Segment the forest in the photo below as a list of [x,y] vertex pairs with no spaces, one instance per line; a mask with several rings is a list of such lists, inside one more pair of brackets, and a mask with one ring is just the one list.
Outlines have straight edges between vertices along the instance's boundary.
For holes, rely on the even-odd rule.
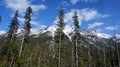
[[[55,31],[54,37],[50,35],[52,33],[49,31],[42,33],[40,33],[37,37],[34,35],[30,35],[31,31],[31,18],[32,8],[30,7],[28,7],[24,16],[24,26],[21,35],[16,34],[18,30],[19,26],[19,22],[18,19],[19,15],[19,11],[17,9],[16,11],[13,18],[12,19],[9,26],[9,30],[8,30],[6,35],[2,36],[0,36],[0,67],[120,67],[120,40],[119,43],[117,39],[114,35],[114,37],[109,39],[103,38],[102,37],[100,42],[99,39],[101,39],[97,37],[91,34],[92,35],[85,36],[81,35],[80,30],[79,22],[79,18],[77,15],[77,11],[74,11],[72,18],[73,18],[74,31],[69,35],[71,35],[71,39],[69,39],[69,38],[63,31],[66,25],[65,26],[64,19],[64,10],[65,9],[61,8],[57,11],[59,12],[58,16],[58,20],[56,24],[57,28],[56,33]],[[2,21],[2,20],[0,21],[1,23]],[[90,37],[92,38],[87,38]]]

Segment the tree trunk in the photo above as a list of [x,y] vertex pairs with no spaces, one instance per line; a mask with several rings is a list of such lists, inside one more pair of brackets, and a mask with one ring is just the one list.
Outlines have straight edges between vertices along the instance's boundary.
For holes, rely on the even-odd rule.
[[58,60],[58,67],[62,67],[60,66],[61,60],[61,52],[60,54],[61,50],[61,34],[62,30],[60,28],[60,38],[59,42],[60,40],[58,50],[59,54],[57,55],[59,55]]
[[103,50],[104,50],[104,67],[106,67],[106,53],[105,46]]
[[9,67],[12,67],[14,58],[14,56],[12,56],[12,59],[10,63]]
[[77,35],[76,37],[76,42],[75,53],[76,58],[75,59],[75,67],[78,67],[78,46],[77,39]]
[[119,48],[117,44],[115,43],[117,43],[116,34],[116,29],[115,31],[116,24],[114,22],[114,38],[115,36],[114,45],[115,45],[117,49],[116,48],[117,52],[118,64],[119,67],[120,67],[120,59],[119,52]]
[[19,56],[20,58],[23,48],[25,35],[25,31],[23,29],[23,36],[22,43],[20,49]]
[[74,67],[74,59],[75,61],[74,57],[74,53],[75,55],[74,51],[74,47],[72,43],[72,56],[71,60],[72,58],[71,67]]
[[88,44],[88,57],[89,55],[88,60],[89,58],[88,63],[88,67],[91,67],[91,53],[90,48],[90,44]]
[[119,51],[117,43],[116,46],[117,44],[117,49],[118,61],[119,67],[120,67],[120,60]]

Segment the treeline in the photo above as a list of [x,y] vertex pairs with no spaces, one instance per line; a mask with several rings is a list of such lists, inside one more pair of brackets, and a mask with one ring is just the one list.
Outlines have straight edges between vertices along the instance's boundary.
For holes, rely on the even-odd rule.
[[[112,39],[108,42],[111,42],[108,44],[106,44],[110,46],[105,46],[107,45],[99,42],[91,43],[90,44],[90,39],[88,39],[80,34],[79,29],[80,31],[79,22],[79,17],[77,16],[77,12],[76,10],[73,14],[73,19],[74,31],[71,37],[71,40],[67,37],[63,31],[65,27],[64,16],[64,12],[63,8],[60,8],[58,18],[57,24],[56,24],[58,27],[54,37],[50,36],[49,34],[50,32],[48,31],[39,35],[38,37],[30,36],[29,33],[30,35],[31,23],[30,25],[32,9],[31,7],[28,7],[25,14],[24,19],[25,19],[24,24],[25,22],[24,27],[22,31],[22,35],[21,36],[17,36],[17,33],[16,35],[19,26],[18,17],[18,13],[19,11],[17,10],[12,20],[11,21],[9,28],[9,30],[7,33],[6,37],[2,38],[1,37],[0,46],[0,67],[120,67],[119,50],[119,45],[120,43],[117,43],[116,40],[112,40]],[[94,47],[98,45],[103,48],[100,48]]]

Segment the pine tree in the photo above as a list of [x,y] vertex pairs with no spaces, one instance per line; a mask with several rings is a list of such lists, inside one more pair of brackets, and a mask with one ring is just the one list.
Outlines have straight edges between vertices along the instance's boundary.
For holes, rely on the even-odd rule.
[[10,25],[9,28],[10,28],[8,32],[8,37],[10,43],[12,41],[15,40],[17,29],[18,31],[18,27],[19,25],[17,17],[18,17],[18,10],[17,10],[14,17],[13,16],[13,20],[12,20]]
[[32,8],[30,7],[28,7],[25,14],[24,19],[25,17],[25,23],[24,27],[23,34],[22,44],[21,44],[19,56],[20,56],[22,51],[23,47],[24,44],[29,42],[29,37],[31,25],[30,23],[31,19]]
[[62,39],[63,33],[64,35],[63,30],[65,25],[64,20],[64,12],[63,8],[60,8],[59,12],[57,25],[58,27],[55,37],[56,44],[57,43],[59,43],[58,48],[58,62],[57,60],[58,64],[57,62],[57,67],[61,67],[61,51]]
[[5,47],[6,49],[4,54],[3,52],[3,56],[6,56],[6,61],[7,61],[6,65],[10,67],[12,67],[14,62],[15,62],[15,58],[16,58],[18,54],[16,53],[18,53],[17,50],[16,37],[16,35],[18,28],[19,25],[17,17],[18,17],[18,9],[15,13],[15,14],[12,20],[11,21],[9,28],[10,28],[8,32],[6,33],[8,34],[6,39],[7,41],[6,43],[6,40],[3,44],[5,45],[1,47],[3,48],[2,51]]
[[25,27],[24,25],[25,33],[25,38],[26,42],[28,40],[27,36],[28,37],[30,33],[31,23],[30,25],[31,18],[32,8],[30,7],[28,7],[26,13],[24,17],[25,19]]
[[78,58],[79,60],[78,55],[78,40],[79,36],[78,38],[79,34],[79,31],[78,33],[79,29],[79,23],[77,13],[75,10],[74,14],[73,19],[75,30],[74,29],[75,34],[74,37],[75,41],[74,39],[73,53],[73,57],[74,55],[73,60],[73,67],[79,67],[78,64]]
[[114,22],[114,44],[116,47],[117,54],[118,66],[120,67],[120,58],[119,47],[117,43],[116,32],[116,28],[115,30],[116,24]]

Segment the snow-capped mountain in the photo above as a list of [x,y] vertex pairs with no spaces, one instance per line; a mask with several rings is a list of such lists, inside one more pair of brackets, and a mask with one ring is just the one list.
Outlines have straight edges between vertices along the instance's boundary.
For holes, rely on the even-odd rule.
[[[86,48],[88,47],[88,44],[93,44],[90,46],[93,46],[98,49],[102,50],[103,46],[106,47],[111,47],[111,44],[116,42],[117,43],[119,44],[120,42],[120,34],[116,34],[116,39],[114,35],[102,33],[97,32],[93,30],[81,30],[79,31],[81,39],[80,40],[81,45]],[[36,41],[39,41],[35,39],[41,38],[40,39],[44,38],[43,39],[45,38],[46,39],[45,42],[42,43],[49,43],[54,44],[55,42],[54,38],[55,36],[55,32],[56,32],[58,27],[55,25],[51,26],[50,26],[43,29],[33,29],[32,27],[30,35],[30,40],[32,40],[34,39]],[[65,35],[65,39],[67,43],[71,43],[73,39],[72,38],[74,34],[74,28],[68,25],[66,25],[63,31],[64,32],[66,36]],[[21,40],[22,34],[23,36],[24,29],[20,28],[19,28],[17,33],[16,33],[18,37],[17,36],[18,40]],[[7,36],[4,35],[8,35],[7,34],[6,32],[3,32],[3,35],[1,32],[0,36],[0,40],[4,40],[2,39]],[[117,41],[114,41],[115,40]]]
[[[104,38],[109,39],[115,36],[116,36],[117,40],[118,39],[120,38],[120,34],[112,35],[114,34],[107,34],[98,32],[94,30],[80,30],[80,34],[84,36],[95,36],[99,38]],[[68,25],[66,25],[64,30],[62,31],[70,38],[71,38],[70,34],[74,32],[74,28]],[[48,27],[45,29],[43,29],[43,32],[50,31],[50,33],[51,31],[53,38],[56,31],[57,28],[59,28],[55,25]]]
[[2,30],[0,32],[0,36],[5,34],[6,32]]
[[[80,30],[80,34],[83,36],[89,38],[87,39],[91,39],[95,41],[96,37],[98,39],[106,38],[104,39],[109,39],[114,37],[114,35],[102,33],[96,32],[98,31],[90,30]],[[56,31],[58,27],[56,25],[52,25],[52,26],[47,27],[43,29],[36,29],[32,28],[31,31],[30,35],[36,35],[36,36],[42,33],[44,33],[49,31],[50,32],[52,37],[54,37]],[[71,35],[74,31],[74,28],[68,25],[66,25],[63,31],[68,37],[71,41]],[[24,30],[25,29],[19,28],[17,33],[18,35],[22,35],[22,34]],[[7,33],[4,31],[0,31],[0,36],[4,35]],[[116,38],[120,40],[120,34],[116,34],[116,36],[115,34]]]

